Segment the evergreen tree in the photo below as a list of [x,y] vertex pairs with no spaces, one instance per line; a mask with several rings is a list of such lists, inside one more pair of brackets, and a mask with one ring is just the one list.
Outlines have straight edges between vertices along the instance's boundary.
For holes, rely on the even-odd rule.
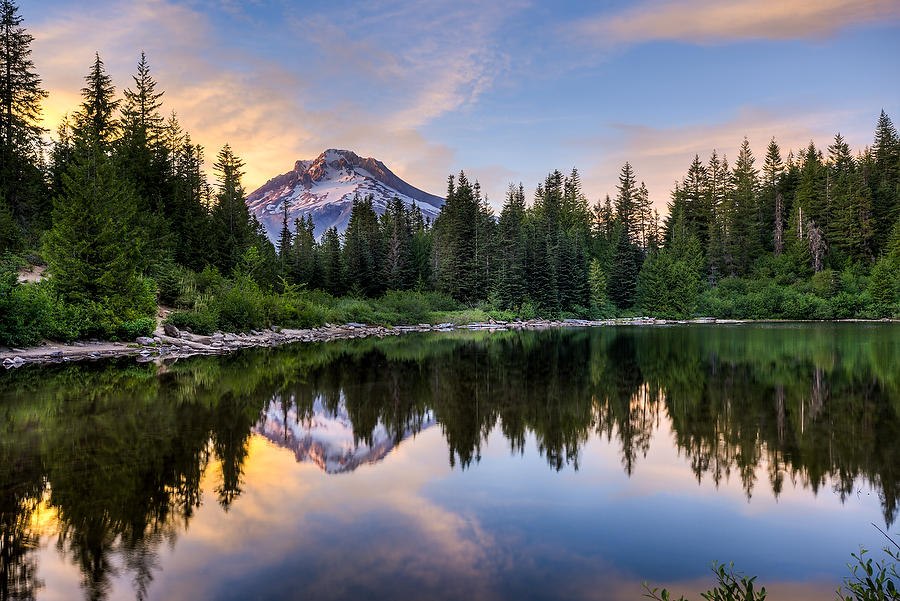
[[[877,123],[874,143],[872,149],[872,172],[869,178],[869,184],[872,196],[873,219],[875,223],[876,238],[880,243],[886,239],[892,226],[900,216],[900,139],[894,126],[887,114],[882,110]],[[881,248],[876,246],[876,252]]]
[[155,243],[147,249],[156,263],[175,254],[174,247],[183,231],[173,232],[169,220],[176,209],[173,197],[170,162],[176,159],[177,148],[169,153],[162,142],[162,132],[164,120],[160,113],[162,92],[155,91],[157,85],[151,74],[146,56],[142,51],[136,73],[133,77],[134,87],[125,89],[119,125],[120,135],[116,141],[115,158],[120,172],[135,190],[138,203],[138,224]]
[[382,287],[378,277],[381,266],[378,254],[381,241],[377,225],[377,216],[373,207],[373,200],[371,196],[359,200],[358,196],[354,198],[348,225],[344,234],[343,261],[346,271],[346,282],[348,290],[353,293],[372,297],[377,295]]
[[78,111],[75,115],[75,122],[74,131],[77,143],[94,148],[101,152],[108,152],[118,133],[119,124],[115,117],[115,113],[121,101],[115,98],[115,91],[111,78],[106,71],[103,62],[97,52],[89,73],[85,78],[86,85],[81,91],[83,100]]
[[900,218],[895,223],[892,229],[884,249],[884,256],[894,264],[898,268],[900,268]]
[[63,193],[54,200],[53,225],[45,238],[44,252],[55,286],[67,301],[84,304],[94,303],[106,307],[113,321],[132,319],[155,312],[155,297],[139,279],[139,274],[146,265],[145,241],[136,225],[136,200],[132,187],[119,176],[107,153],[115,128],[112,116],[114,92],[98,56],[87,79],[88,85],[82,90],[83,100],[73,135],[74,140],[72,155],[61,176]]
[[411,218],[413,233],[410,243],[411,262],[413,267],[415,285],[418,290],[433,286],[432,269],[432,256],[433,250],[432,235],[430,224],[424,217],[419,207],[414,204],[411,211]]
[[292,253],[292,235],[289,226],[288,218],[290,203],[290,199],[284,199],[282,205],[282,226],[277,245],[282,274],[287,272],[289,265],[289,259]]
[[289,245],[290,253],[290,261],[289,270],[290,278],[293,282],[313,288],[317,285],[318,274],[317,251],[315,236],[315,226],[312,215],[308,214],[303,218],[297,218],[294,223],[294,233]]
[[604,310],[609,302],[609,298],[607,292],[607,277],[600,259],[595,258],[590,261],[589,270],[590,302],[593,306]]
[[190,136],[185,135],[181,146],[176,148],[171,162],[173,167],[173,193],[171,212],[172,231],[176,241],[174,258],[178,262],[195,270],[201,270],[213,260],[215,246],[210,218],[211,190],[203,170],[204,158],[204,150],[202,146],[192,143]]
[[53,226],[46,235],[44,254],[55,286],[68,301],[77,303],[98,302],[127,307],[129,298],[140,296],[139,270],[143,264],[142,242],[133,232],[135,201],[133,190],[119,178],[110,160],[102,153],[85,151],[78,154],[63,176],[64,194],[54,202]]
[[412,259],[411,241],[413,236],[411,218],[402,201],[395,196],[388,204],[387,208],[382,217],[382,227],[386,250],[382,276],[387,290],[402,290],[410,288],[414,285],[416,276]]
[[773,136],[768,146],[763,168],[763,176],[761,186],[759,208],[759,230],[763,249],[775,251],[776,255],[781,253],[781,248],[783,241],[783,229],[785,216],[782,196],[780,188],[784,167],[779,146]]
[[872,225],[872,210],[868,190],[862,183],[848,145],[840,134],[837,134],[832,145],[828,146],[828,161],[826,165],[826,187],[827,205],[830,211],[826,235],[831,242],[832,247],[842,252],[846,260],[853,262],[871,262],[873,258],[872,239],[874,232]]
[[519,307],[524,300],[526,292],[525,277],[525,197],[524,189],[521,184],[517,187],[510,184],[506,200],[500,215],[498,225],[498,267],[495,288],[495,293],[501,308],[508,309]]
[[633,242],[638,242],[637,219],[636,213],[635,198],[637,194],[636,181],[634,173],[630,163],[626,162],[621,169],[615,202],[616,216],[617,221],[624,229],[626,236]]
[[703,244],[708,244],[710,223],[712,220],[712,209],[708,190],[708,176],[707,169],[700,160],[699,155],[695,156],[681,185],[683,210],[685,226],[690,233],[698,237]]
[[340,237],[336,228],[332,227],[327,230],[323,233],[320,248],[322,272],[322,284],[325,290],[331,294],[338,295],[345,293],[344,284],[344,273],[340,242]]
[[[165,148],[162,144],[163,118],[159,111],[162,105],[163,91],[156,92],[157,83],[151,75],[146,55],[142,51],[136,74],[132,76],[135,88],[124,89],[124,101],[121,113],[121,138],[118,142],[117,156],[122,170],[132,182],[138,195],[147,203],[146,210],[153,212],[165,210],[167,187],[166,175],[167,171]],[[168,154],[173,158],[178,148],[177,141]]]
[[434,224],[434,237],[435,275],[439,289],[462,301],[473,301],[483,297],[484,290],[478,288],[479,279],[477,249],[477,238],[479,223],[479,201],[472,186],[462,171],[456,181],[451,175],[448,182],[447,198]]
[[731,190],[727,197],[723,216],[726,223],[724,240],[725,260],[728,269],[732,274],[739,275],[747,274],[753,261],[760,254],[758,213],[758,172],[754,166],[755,160],[750,149],[749,142],[745,137],[742,143],[738,156],[731,174]]
[[637,278],[641,265],[641,251],[631,243],[626,229],[620,226],[611,272],[608,281],[608,295],[618,309],[623,310],[631,308],[634,304]]
[[634,202],[636,219],[637,237],[639,241],[638,245],[646,251],[649,247],[649,235],[651,227],[651,222],[653,218],[653,210],[652,203],[649,197],[649,193],[643,181],[642,181],[635,196]]
[[233,152],[229,144],[225,144],[218,154],[213,167],[217,182],[217,191],[212,212],[212,233],[216,251],[215,264],[223,273],[229,273],[234,269],[243,253],[255,242],[254,237],[255,232],[252,226],[249,211],[245,201],[245,194],[241,181],[244,164]]
[[[41,86],[41,80],[35,71],[33,62],[30,57],[33,38],[22,25],[22,18],[18,13],[18,6],[11,0],[1,0],[0,5],[0,192],[12,215],[21,226],[46,225],[46,218],[50,208],[45,201],[46,195],[39,167],[42,141],[41,137],[45,131],[39,124],[41,113],[41,102],[48,94]],[[0,239],[0,252],[4,248]]]

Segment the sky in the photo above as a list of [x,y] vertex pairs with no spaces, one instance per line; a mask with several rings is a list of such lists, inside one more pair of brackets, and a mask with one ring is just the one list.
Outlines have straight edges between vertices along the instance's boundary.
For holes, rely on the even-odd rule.
[[145,51],[164,95],[166,111],[175,110],[182,125],[212,156],[226,141],[246,163],[245,187],[250,190],[291,169],[295,160],[314,158],[326,148],[342,148],[379,159],[410,184],[443,196],[447,175],[462,170],[481,183],[493,205],[500,207],[508,184],[522,182],[529,191],[553,169],[579,169],[590,202],[614,193],[620,166],[629,160],[661,212],[695,153],[705,159],[714,148],[732,158],[746,135],[760,162],[773,135],[785,151],[805,147],[811,139],[824,148],[839,131],[857,151],[871,143],[876,119],[882,109],[900,123],[900,0],[648,0],[596,2],[541,2],[534,0],[469,0],[292,2],[276,0],[18,0],[26,26],[35,37],[33,59],[50,95],[44,105],[44,126],[52,130],[64,114],[77,108],[80,89],[95,52],[99,52],[119,90],[129,86],[141,51]]

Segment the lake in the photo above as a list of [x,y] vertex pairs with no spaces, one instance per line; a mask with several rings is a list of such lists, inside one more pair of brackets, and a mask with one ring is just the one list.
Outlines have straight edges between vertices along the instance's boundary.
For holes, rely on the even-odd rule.
[[885,543],[875,525],[896,535],[900,486],[900,324],[760,324],[597,328],[523,332],[426,334],[302,345],[158,363],[126,361],[22,368],[0,376],[0,599],[567,599],[638,600],[644,581],[694,595],[712,583],[711,562],[731,562],[769,588],[771,600],[831,599],[859,545],[878,551]]

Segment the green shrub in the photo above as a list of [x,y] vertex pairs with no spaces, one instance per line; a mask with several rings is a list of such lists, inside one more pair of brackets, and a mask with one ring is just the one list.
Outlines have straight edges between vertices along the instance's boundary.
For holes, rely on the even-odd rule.
[[428,298],[419,292],[409,291],[388,291],[375,303],[379,311],[396,317],[396,323],[419,323],[424,321],[433,310]]
[[860,294],[854,294],[842,291],[828,301],[830,306],[833,318],[838,319],[848,319],[856,317],[861,313],[864,307],[864,302]]
[[213,313],[208,311],[194,312],[181,311],[171,313],[165,323],[169,323],[180,329],[188,329],[197,334],[210,335],[218,329],[217,316]]
[[53,306],[53,298],[46,284],[18,284],[16,271],[8,270],[0,274],[0,345],[13,346],[28,346],[37,344],[46,335],[47,325]]
[[148,317],[145,317],[134,320],[122,322],[119,327],[118,337],[123,340],[132,341],[141,336],[150,336],[153,332],[156,326],[156,320]]
[[55,297],[48,322],[45,326],[45,334],[47,338],[67,342],[81,338],[87,337],[94,327],[85,306],[65,303],[59,297]]
[[225,284],[227,280],[221,274],[217,268],[212,266],[207,265],[202,272],[196,274],[195,283],[198,291],[202,293],[208,293],[215,292]]
[[377,317],[376,312],[368,302],[354,298],[346,298],[338,300],[335,311],[338,316],[336,320],[345,323],[350,322],[365,323],[369,324],[377,321]]
[[218,325],[222,330],[232,332],[241,332],[266,327],[265,316],[262,299],[263,295],[258,286],[253,280],[247,277],[240,277],[230,286],[225,287],[213,300],[212,307],[218,316]]
[[165,305],[174,306],[179,304],[179,300],[183,297],[186,284],[193,284],[194,274],[189,270],[170,260],[154,265],[150,272],[151,276],[157,284],[158,292],[159,302]]
[[525,320],[532,319],[536,318],[538,314],[538,310],[537,306],[534,302],[530,300],[525,300],[519,308],[518,314],[521,318]]

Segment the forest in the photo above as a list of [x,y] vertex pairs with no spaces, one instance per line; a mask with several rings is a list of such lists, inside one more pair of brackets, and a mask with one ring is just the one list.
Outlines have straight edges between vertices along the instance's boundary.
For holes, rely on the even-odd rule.
[[[167,109],[145,53],[140,53],[132,79],[119,95],[99,53],[89,62],[79,103],[52,133],[42,127],[41,107],[48,94],[30,56],[33,39],[12,0],[1,0],[0,5],[0,291],[0,344],[23,346],[47,339],[68,341],[83,338],[130,339],[153,331],[159,304],[176,309],[170,321],[198,332],[241,331],[273,325],[304,327],[342,320],[392,324],[436,319],[629,316],[806,319],[879,318],[900,316],[900,136],[884,110],[878,117],[871,145],[855,153],[839,133],[826,148],[782,149],[774,137],[760,161],[745,138],[733,162],[714,149],[708,158],[686,157],[687,172],[672,192],[664,218],[654,209],[649,192],[629,162],[621,168],[615,195],[593,203],[585,195],[578,171],[551,171],[529,199],[522,184],[512,185],[497,215],[478,186],[463,173],[447,178],[446,203],[433,223],[397,199],[379,217],[368,198],[356,198],[346,233],[329,230],[316,240],[310,218],[290,223],[285,212],[281,234],[274,245],[245,204],[242,160],[228,144],[216,152],[211,179],[205,171],[206,153]],[[50,277],[36,283],[19,283],[18,271],[33,266],[45,267]]]

